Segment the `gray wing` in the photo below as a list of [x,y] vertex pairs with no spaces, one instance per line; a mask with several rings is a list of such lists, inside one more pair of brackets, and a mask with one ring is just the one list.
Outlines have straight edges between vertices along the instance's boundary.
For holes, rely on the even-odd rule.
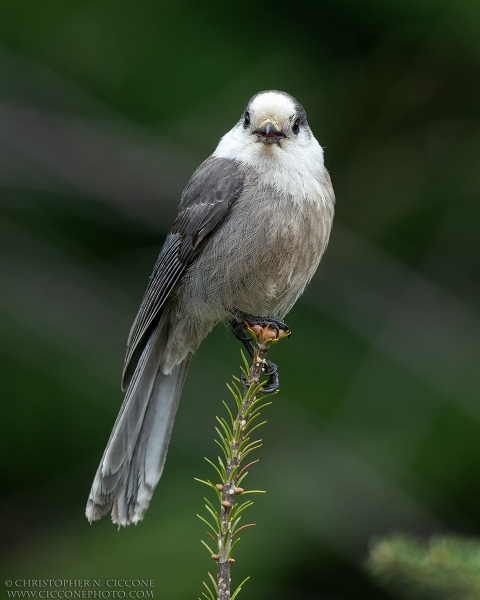
[[178,216],[166,240],[155,265],[139,310],[131,329],[127,344],[127,350],[122,380],[122,389],[127,388],[152,329],[159,320],[165,303],[179,283],[185,271],[201,250],[205,241],[212,232],[228,215],[233,204],[239,197],[244,187],[245,177],[240,171],[238,162],[228,159],[210,157],[196,170],[182,194]]

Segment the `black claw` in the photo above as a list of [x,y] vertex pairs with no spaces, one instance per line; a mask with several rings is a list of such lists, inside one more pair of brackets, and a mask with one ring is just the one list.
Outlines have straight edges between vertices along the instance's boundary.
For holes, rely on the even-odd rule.
[[[279,388],[278,366],[268,360],[266,363],[267,369],[268,382],[260,391],[265,394],[276,392]],[[251,384],[248,381],[243,372],[242,372],[240,376],[240,380],[242,384],[246,387],[250,387]]]
[[278,380],[278,366],[270,361],[267,361],[268,369],[268,373],[269,377],[273,377],[275,376]]
[[239,323],[235,320],[231,320],[230,323],[232,330],[233,335],[243,344],[247,351],[250,357],[253,358],[254,354],[254,348],[252,342],[252,338],[245,335],[244,327],[244,323]]
[[[289,327],[282,321],[278,319],[270,317],[257,317],[233,308],[231,312],[234,317],[230,322],[233,334],[244,345],[252,359],[254,355],[254,347],[252,343],[252,338],[246,335],[245,330],[247,324],[250,326],[259,325],[263,328],[269,326],[276,330],[278,336],[280,332],[290,333]],[[264,394],[272,393],[278,390],[279,384],[278,367],[270,361],[266,361],[266,366],[265,370],[268,377],[268,383],[261,390]],[[249,387],[250,384],[242,372],[240,379],[244,386]]]
[[243,329],[246,323],[251,326],[258,325],[265,327],[268,325],[276,330],[278,334],[281,330],[286,333],[290,332],[289,328],[282,320],[271,317],[259,317],[251,315],[235,309],[230,312],[237,318],[230,321],[233,328],[239,327]]
[[267,360],[269,383],[264,387],[263,387],[261,391],[266,394],[276,392],[279,388],[279,380],[278,369],[277,365]]
[[246,335],[244,329],[244,325],[241,323],[237,323],[236,321],[232,320],[230,323],[232,330],[232,332],[236,339],[237,339],[243,342],[246,341],[251,341],[252,338]]

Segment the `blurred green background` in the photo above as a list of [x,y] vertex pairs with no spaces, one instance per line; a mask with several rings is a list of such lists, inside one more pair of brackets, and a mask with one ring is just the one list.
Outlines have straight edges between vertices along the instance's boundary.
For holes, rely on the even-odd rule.
[[296,96],[305,107],[315,135],[322,145],[337,195],[337,213],[330,246],[313,283],[287,319],[294,335],[274,349],[272,358],[281,367],[282,391],[268,410],[261,461],[251,472],[249,486],[269,490],[257,499],[248,517],[259,525],[244,532],[233,573],[234,582],[252,575],[240,597],[269,599],[376,600],[391,598],[362,571],[371,537],[389,532],[479,534],[480,464],[479,274],[480,172],[480,3],[464,0],[328,0],[291,3],[100,0],[19,0],[0,4],[0,118],[1,372],[2,392],[1,446],[2,592],[4,578],[154,578],[156,599],[197,598],[207,571],[214,568],[199,541],[206,529],[194,514],[202,510],[204,489],[192,479],[210,475],[202,456],[215,456],[214,419],[228,395],[225,384],[240,368],[239,345],[221,326],[210,336],[193,361],[184,393],[164,474],[144,523],[119,532],[107,519],[89,526],[83,514],[92,479],[122,400],[119,383],[127,334],[163,239],[174,218],[181,191],[196,166],[213,151],[221,135],[233,126],[251,95],[263,89],[282,89]]

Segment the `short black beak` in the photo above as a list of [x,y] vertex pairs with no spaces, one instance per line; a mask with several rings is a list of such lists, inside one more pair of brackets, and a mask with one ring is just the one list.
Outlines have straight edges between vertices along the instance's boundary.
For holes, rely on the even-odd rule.
[[286,137],[286,135],[275,127],[272,122],[266,122],[264,126],[255,130],[253,132],[261,142],[270,143],[278,142]]

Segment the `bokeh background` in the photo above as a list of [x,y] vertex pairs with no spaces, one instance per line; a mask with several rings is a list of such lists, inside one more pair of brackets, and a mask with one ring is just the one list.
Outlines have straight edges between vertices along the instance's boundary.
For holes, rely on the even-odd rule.
[[323,147],[337,196],[337,212],[331,243],[314,282],[288,318],[293,337],[272,350],[281,369],[282,390],[268,410],[261,461],[250,474],[250,486],[268,490],[249,512],[258,528],[244,531],[233,573],[234,582],[252,575],[241,597],[273,599],[378,600],[393,597],[370,579],[363,566],[371,539],[388,532],[480,534],[479,272],[480,174],[480,4],[464,0],[328,0],[291,3],[100,0],[20,0],[0,4],[0,69],[1,421],[2,595],[4,578],[154,578],[156,599],[197,598],[208,570],[215,569],[199,541],[206,529],[194,514],[202,511],[204,489],[192,479],[210,475],[202,456],[215,456],[214,419],[228,395],[225,385],[240,368],[239,344],[219,326],[193,360],[177,420],[165,472],[143,524],[119,532],[107,519],[90,526],[82,515],[91,482],[122,399],[119,387],[126,338],[154,262],[175,214],[181,191],[195,167],[212,152],[220,136],[234,125],[250,96],[262,89],[282,89],[295,95],[306,108],[312,128]]

